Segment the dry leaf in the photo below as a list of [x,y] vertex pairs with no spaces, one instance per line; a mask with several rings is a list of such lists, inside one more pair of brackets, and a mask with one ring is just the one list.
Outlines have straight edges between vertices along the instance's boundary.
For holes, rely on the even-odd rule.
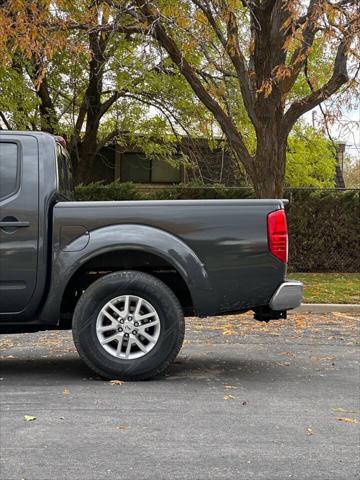
[[224,400],[233,400],[235,397],[231,395],[225,395],[224,398]]
[[117,428],[115,429],[121,430],[125,430],[129,428],[129,425],[119,425],[115,427]]
[[222,334],[225,336],[231,336],[236,334],[235,330],[230,327],[226,326],[225,326]]
[[313,360],[321,362],[324,361],[331,361],[336,360],[336,357],[334,356],[311,356],[310,358]]
[[341,413],[360,413],[360,410],[351,410],[339,407],[337,408],[332,408],[333,411]]
[[70,390],[67,388],[65,388],[63,392],[64,395],[69,395],[70,394]]
[[32,421],[36,420],[36,417],[34,416],[28,415],[24,415],[24,420],[29,422]]
[[336,419],[339,421],[348,423],[357,424],[360,422],[357,419],[345,417],[337,417]]
[[311,427],[307,427],[306,429],[306,433],[307,432],[309,436],[312,435],[316,434],[315,433]]
[[110,383],[112,385],[122,385],[124,382],[120,380],[111,380]]

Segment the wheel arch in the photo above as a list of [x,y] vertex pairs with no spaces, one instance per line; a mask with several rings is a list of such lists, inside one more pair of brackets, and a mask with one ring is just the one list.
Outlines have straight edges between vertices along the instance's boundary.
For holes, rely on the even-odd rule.
[[[161,260],[161,266],[172,267],[187,289],[191,299],[193,311],[196,315],[206,315],[207,310],[213,308],[210,304],[214,299],[209,279],[204,265],[197,256],[194,251],[179,238],[161,229],[137,224],[128,224],[124,225],[114,225],[87,232],[83,236],[90,237],[83,241],[81,235],[64,248],[60,249],[59,245],[55,245],[53,265],[49,294],[39,317],[41,323],[54,324],[59,322],[64,296],[79,274],[95,263],[100,259],[123,258],[127,257],[127,261],[118,263],[111,272],[129,268],[128,263],[138,255]],[[147,271],[140,267],[139,271]],[[80,244],[81,250],[77,249]]]

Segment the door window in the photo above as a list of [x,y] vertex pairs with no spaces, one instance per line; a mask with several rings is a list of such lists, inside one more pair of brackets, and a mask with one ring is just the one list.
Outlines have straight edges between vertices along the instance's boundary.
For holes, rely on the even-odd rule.
[[18,147],[16,143],[5,142],[1,142],[0,145],[0,201],[14,194],[18,190],[19,184],[19,168],[18,151]]

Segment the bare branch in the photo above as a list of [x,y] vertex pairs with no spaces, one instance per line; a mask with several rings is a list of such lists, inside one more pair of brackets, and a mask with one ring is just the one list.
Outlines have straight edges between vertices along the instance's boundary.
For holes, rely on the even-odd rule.
[[245,107],[250,118],[254,125],[258,125],[258,120],[255,111],[254,105],[255,101],[255,97],[252,90],[248,71],[246,66],[246,62],[243,54],[241,51],[239,43],[237,20],[235,14],[231,11],[229,11],[227,26],[227,31],[228,37],[226,45],[226,50],[233,64],[238,76],[241,91]]
[[306,25],[302,37],[302,45],[294,51],[289,62],[291,70],[290,76],[285,78],[279,82],[280,88],[282,93],[288,93],[293,86],[299,74],[302,69],[309,54],[310,49],[313,44],[315,37],[315,35],[318,29],[316,19],[317,21],[316,12],[321,0],[311,0],[308,9],[306,16]]
[[2,120],[3,121],[6,128],[6,129],[11,130],[12,130],[12,128],[6,117],[4,113],[0,111],[0,116]]
[[344,39],[339,45],[337,52],[332,75],[328,82],[321,87],[302,99],[293,103],[289,108],[285,114],[282,121],[282,127],[288,134],[295,123],[303,114],[317,106],[332,95],[338,91],[341,86],[347,83],[349,79],[347,69],[347,41]]
[[99,114],[101,118],[111,107],[120,97],[124,95],[124,91],[115,91],[108,99],[101,104]]

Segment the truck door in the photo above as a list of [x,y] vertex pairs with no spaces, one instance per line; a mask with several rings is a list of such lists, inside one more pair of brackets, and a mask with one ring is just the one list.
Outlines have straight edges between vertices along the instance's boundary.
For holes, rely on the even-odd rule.
[[20,312],[26,308],[34,292],[37,278],[38,236],[38,197],[39,193],[38,154],[38,146],[36,138],[29,135],[22,135],[0,134],[0,313],[11,313]]

